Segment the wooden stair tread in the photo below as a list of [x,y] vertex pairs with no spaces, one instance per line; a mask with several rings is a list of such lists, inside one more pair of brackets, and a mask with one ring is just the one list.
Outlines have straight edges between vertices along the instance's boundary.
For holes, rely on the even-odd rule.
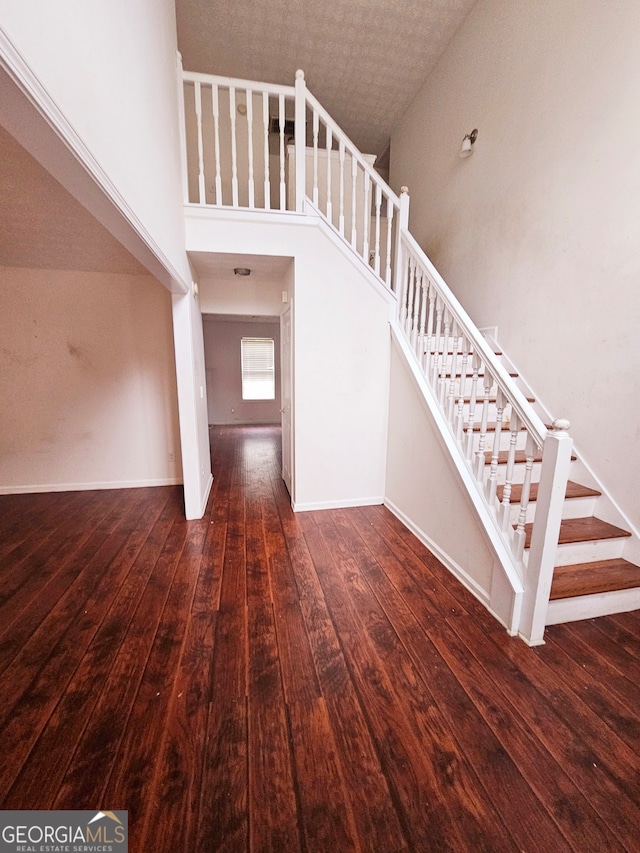
[[[477,395],[476,400],[476,407],[481,408],[484,401],[484,396],[480,395]],[[496,395],[491,395],[488,399],[488,404],[493,404],[497,403],[497,399]],[[464,402],[469,405],[471,401],[471,395],[464,396]],[[535,403],[535,397],[531,396],[526,396],[527,401],[531,403]]]
[[[566,499],[587,497],[596,497],[601,495],[600,491],[588,487],[568,480],[565,496]],[[510,500],[511,504],[516,504],[521,501],[523,484],[512,484]],[[538,489],[539,483],[531,483],[529,500],[534,503],[537,499]],[[499,500],[503,500],[504,485],[497,486],[497,495]]]
[[621,558],[571,565],[555,567],[550,597],[553,600],[640,587],[640,567]]
[[[521,450],[517,450],[515,456],[515,463],[526,463],[526,458],[525,451]],[[508,450],[499,451],[498,460],[498,464],[506,464],[508,460]],[[540,462],[542,459],[542,451],[535,453],[534,462]],[[489,463],[492,456],[492,451],[487,451],[484,455]],[[577,458],[573,453],[570,459],[574,460]]]
[[[519,375],[519,373],[514,371],[508,371],[508,375],[513,378],[517,378]],[[468,380],[472,380],[473,376],[471,372],[467,371],[464,377]],[[451,379],[451,370],[448,370],[443,376]],[[482,372],[478,374],[478,379],[484,379],[485,374],[486,373]],[[462,375],[461,369],[455,373],[455,377],[461,377]]]
[[[583,518],[566,519],[561,522],[559,544],[566,544],[631,536],[630,532],[595,517],[591,516]],[[529,523],[525,525],[526,538],[524,543],[527,549],[530,545],[533,524]]]
[[[487,425],[487,432],[496,432],[496,422],[489,422]],[[511,431],[510,423],[505,422],[503,421],[501,425],[502,431],[507,432]],[[481,428],[481,423],[474,422],[472,431],[476,432],[480,432]],[[519,427],[519,431],[525,431],[527,427],[523,425]],[[468,428],[469,424],[465,422],[464,427],[465,432]]]
[[[445,351],[442,349],[433,348],[425,349],[425,354],[438,355],[442,355]],[[463,352],[459,350],[455,350],[451,347],[446,350],[448,355],[455,354],[462,356]],[[492,350],[497,357],[501,357],[503,354],[502,350]],[[471,357],[474,353],[474,350],[470,349],[467,354]]]

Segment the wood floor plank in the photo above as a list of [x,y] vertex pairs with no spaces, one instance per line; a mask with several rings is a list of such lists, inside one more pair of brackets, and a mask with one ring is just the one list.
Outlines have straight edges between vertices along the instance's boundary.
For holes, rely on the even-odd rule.
[[206,739],[204,743],[205,753],[201,783],[195,851],[216,851],[220,853],[243,853],[249,849],[248,776],[248,745],[247,698],[215,701],[210,704]]
[[[639,777],[621,778],[617,768],[613,768],[613,777],[609,772],[607,756],[598,751],[589,739],[588,732],[580,732],[581,715],[571,724],[565,722],[561,710],[548,705],[548,697],[539,693],[539,683],[534,685],[495,643],[496,636],[489,639],[469,620],[464,620],[464,629],[475,653],[482,654],[482,662],[501,691],[535,733],[549,753],[564,767],[569,768],[574,782],[601,819],[598,834],[602,834],[608,828],[623,846],[633,848],[637,834],[637,805],[640,789],[631,790],[640,783]],[[462,632],[455,619],[450,621],[455,630]],[[557,679],[554,686],[557,690],[561,682]],[[571,709],[580,713],[576,703]]]
[[140,850],[146,807],[152,788],[156,762],[160,760],[157,745],[161,741],[172,696],[175,678],[187,624],[186,614],[190,611],[198,575],[198,568],[206,532],[207,521],[193,521],[188,524],[189,538],[185,541],[148,658],[142,679],[107,782],[103,787],[101,797],[102,802],[125,804],[129,814],[131,847]]
[[4,583],[0,592],[0,618],[7,628],[20,617],[30,602],[35,598],[46,601],[55,600],[54,596],[41,596],[43,583],[61,574],[72,560],[74,556],[84,548],[89,540],[95,541],[95,528],[103,519],[103,513],[113,512],[115,508],[111,506],[106,507],[96,494],[85,504],[81,513],[65,520],[63,530],[57,525],[58,536],[47,535],[40,541],[38,537],[30,539],[2,561]]
[[[422,624],[415,615],[411,606],[416,597],[413,587],[409,587],[407,600],[392,580],[400,580],[395,564],[376,548],[369,558],[361,557],[358,561],[363,568],[371,589],[393,625],[404,648],[424,685],[444,716],[444,720],[456,720],[454,736],[474,768],[482,768],[479,778],[489,798],[501,814],[507,812],[514,802],[518,803],[521,819],[507,826],[519,849],[538,849],[560,850],[565,843],[549,814],[531,789],[507,751],[481,716],[467,695],[454,673],[456,660],[445,661],[426,634],[432,620]],[[354,533],[358,531],[365,542],[369,532],[366,527],[354,524]],[[351,510],[347,517],[355,521],[359,516]]]
[[[541,746],[537,733],[537,726],[519,712],[506,696],[496,697],[496,685],[490,667],[485,666],[484,646],[491,641],[485,637],[479,646],[475,634],[467,635],[465,628],[468,620],[463,618],[428,627],[428,633],[438,650],[500,742],[507,751],[565,838],[565,842],[546,849],[572,849],[579,853],[583,850],[605,851],[610,850],[620,851],[624,848],[588,802],[572,780],[570,768]],[[514,798],[510,813],[522,815],[522,802]]]
[[138,557],[144,572],[144,558],[153,568],[126,634],[104,678],[99,698],[77,744],[54,801],[55,809],[73,808],[77,801],[95,804],[99,808],[105,783],[113,767],[156,634],[177,567],[187,532],[185,519],[174,515],[170,530],[155,526],[156,538],[147,540],[143,554]]
[[[130,520],[132,527],[122,547],[111,562],[97,565],[100,581],[82,607],[84,618],[74,620],[58,645],[51,650],[24,700],[24,707],[18,707],[4,732],[12,743],[11,761],[7,761],[3,767],[0,791],[6,790],[4,774],[13,763],[13,777],[20,768],[20,775],[7,797],[7,803],[32,802],[36,799],[50,808],[76,743],[98,698],[103,678],[125,633],[146,582],[146,575],[133,571],[137,558],[150,536],[150,529],[145,525],[136,525],[136,514]],[[149,524],[161,526],[167,530],[176,512],[177,502],[168,494],[157,498],[152,509],[146,501],[138,506],[140,517],[144,515]],[[43,762],[50,763],[50,770],[43,779],[41,770]]]
[[[465,842],[485,847],[490,837],[492,850],[509,850],[512,844],[496,814],[485,820],[492,807],[482,803],[451,738],[441,731],[434,720],[433,707],[414,675],[404,663],[400,672],[395,667],[400,659],[394,653],[395,637],[369,598],[365,606],[358,607],[353,600],[353,586],[360,583],[358,574],[339,552],[339,544],[330,527],[318,513],[313,513],[314,519],[305,519],[305,535],[313,537],[309,522],[317,522],[320,541],[310,545],[318,573],[343,642],[348,645],[350,657],[360,662],[351,672],[365,706],[370,711],[368,718],[378,746],[385,756],[386,772],[391,778],[415,846],[431,843],[446,849],[462,849]],[[346,579],[352,595],[337,597],[333,591]],[[413,810],[417,807],[422,811],[424,824],[418,830]],[[325,552],[320,558],[319,545]]]
[[135,849],[292,853],[433,851],[636,851],[640,819],[640,617],[633,613],[548,628],[546,645],[533,650],[512,637],[384,505],[294,514],[281,475],[281,436],[277,426],[211,427],[212,485],[203,520],[185,522],[181,488],[0,497],[0,576],[0,595],[7,595],[0,633],[7,657],[0,709],[0,808],[128,808]]
[[[221,498],[216,505],[210,504],[205,523],[208,527],[197,574],[197,583],[186,624],[186,631],[166,720],[164,736],[160,740],[159,756],[148,795],[139,849],[153,849],[163,853],[172,853],[179,838],[185,849],[196,849],[196,842],[204,750],[211,693],[211,665],[226,533],[228,505]],[[218,477],[216,495],[222,498],[225,492],[223,478]],[[154,802],[163,802],[163,809],[159,815],[153,807]]]
[[250,849],[257,851],[301,850],[301,846],[297,816],[297,809],[293,770],[293,760],[289,740],[289,733],[279,661],[279,652],[272,603],[254,604],[248,608],[249,660],[248,699],[248,752],[250,831]]
[[333,735],[329,714],[323,698],[310,701],[288,703],[288,708],[300,803],[300,814],[306,849],[310,853],[324,853],[328,851],[340,851],[344,853],[362,850],[349,796],[341,770]]
[[323,698],[325,702],[356,827],[363,849],[398,851],[408,849],[382,766],[363,711],[349,673],[344,654],[333,622],[301,527],[291,509],[283,487],[275,495],[300,596],[300,602]]
[[567,649],[555,639],[555,635],[545,636],[545,645],[538,655],[555,671],[564,671],[567,676],[566,682],[577,696],[599,717],[616,736],[623,740],[631,750],[637,750],[640,745],[640,721],[636,712],[638,705],[634,703],[631,707],[612,690],[610,685],[604,686],[599,678],[600,660],[591,654],[588,669],[586,663],[582,665],[573,659]]

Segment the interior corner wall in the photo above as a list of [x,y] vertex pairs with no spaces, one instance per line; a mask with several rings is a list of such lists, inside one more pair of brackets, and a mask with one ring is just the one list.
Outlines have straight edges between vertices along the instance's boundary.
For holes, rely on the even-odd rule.
[[[593,0],[542,0],[525,4],[502,0],[479,0],[391,137],[391,185],[408,185],[411,195],[410,228],[479,327],[498,326],[499,341],[553,417],[568,417],[578,450],[633,523],[640,525],[640,462],[632,451],[640,438],[640,396],[631,392],[640,371],[637,331],[640,314],[640,241],[640,149],[635,140],[640,92],[640,5],[634,0],[606,4]],[[463,160],[457,156],[463,136],[478,127],[473,155]]]
[[150,276],[4,268],[0,268],[0,483],[2,493],[158,485],[181,482],[181,462],[172,333],[171,298],[167,291]]
[[[405,358],[394,343],[391,348],[389,427],[385,502],[487,607],[490,602],[494,571],[501,571],[476,512],[424,399],[423,393],[417,386]],[[499,615],[508,624],[508,606]]]
[[[279,321],[258,323],[249,321],[215,319],[204,314],[203,319],[209,424],[280,424],[280,330]],[[274,400],[247,401],[242,399],[241,350],[242,337],[274,338],[276,387]]]
[[[89,3],[79,0],[58,4],[45,0],[34,0],[28,3],[2,2],[0,28],[11,45],[11,51],[27,69],[27,76],[38,81],[95,162],[126,207],[128,215],[180,280],[178,290],[190,284],[191,278],[185,250],[177,86],[175,9],[173,0],[136,0],[130,3],[99,0]],[[55,175],[64,185],[64,175]]]

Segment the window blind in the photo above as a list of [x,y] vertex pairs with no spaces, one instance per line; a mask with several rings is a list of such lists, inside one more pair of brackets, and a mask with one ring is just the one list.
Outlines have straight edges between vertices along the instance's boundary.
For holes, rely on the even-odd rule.
[[275,400],[275,372],[274,339],[266,338],[241,338],[242,389],[242,400]]

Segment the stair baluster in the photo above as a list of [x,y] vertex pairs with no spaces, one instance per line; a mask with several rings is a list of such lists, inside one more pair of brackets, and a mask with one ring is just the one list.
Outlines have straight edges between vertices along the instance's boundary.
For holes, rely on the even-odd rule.
[[[263,90],[262,97],[263,139],[264,165],[264,206],[267,211],[271,206],[271,193],[269,167],[269,96],[267,92]],[[219,173],[219,164],[217,164],[216,169],[217,181]],[[219,147],[219,142],[216,143],[216,150],[218,153]],[[218,133],[216,129],[216,138]]]
[[254,209],[255,205],[254,161],[253,130],[253,91],[250,89],[246,89],[246,108],[248,144],[248,200],[249,208]]
[[496,401],[496,418],[489,478],[486,485],[486,497],[490,507],[494,504],[496,496],[498,464],[500,449],[502,427],[505,403],[504,395],[501,389],[498,389]]
[[344,197],[345,193],[344,179],[345,157],[345,145],[342,139],[339,142],[339,167],[340,171],[339,176],[339,233],[343,238],[345,234]]
[[197,126],[197,141],[198,163],[198,196],[200,204],[206,204],[206,191],[204,161],[203,136],[202,129],[202,106],[201,85],[198,80],[195,84],[195,107]]
[[510,426],[510,437],[509,446],[502,499],[500,508],[501,516],[500,521],[502,530],[506,533],[509,529],[510,515],[510,507],[512,487],[515,465],[515,459],[517,446],[517,442],[520,430],[520,422],[516,413],[512,412]]
[[239,203],[238,172],[237,163],[237,146],[236,123],[236,109],[235,86],[229,86],[229,112],[231,132],[232,178],[232,203],[233,207],[237,207]]
[[475,414],[478,396],[478,386],[480,363],[480,359],[478,353],[474,351],[472,359],[472,374],[471,389],[466,431],[466,443],[464,449],[466,458],[470,463],[473,457]]

